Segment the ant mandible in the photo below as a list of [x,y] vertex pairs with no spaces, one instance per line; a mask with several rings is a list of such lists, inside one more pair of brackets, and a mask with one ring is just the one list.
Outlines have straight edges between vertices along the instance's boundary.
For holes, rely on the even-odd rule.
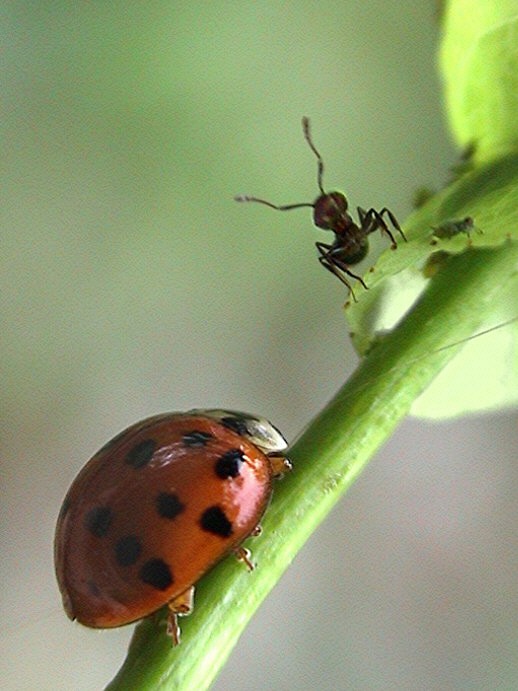
[[377,230],[386,233],[392,242],[392,250],[397,247],[396,239],[384,218],[385,214],[392,225],[406,242],[406,237],[393,213],[385,207],[379,211],[373,208],[367,211],[357,206],[359,224],[354,221],[348,211],[348,201],[344,194],[338,191],[326,193],[323,186],[324,161],[311,139],[309,118],[303,116],[302,123],[304,136],[309,146],[317,158],[318,164],[317,182],[320,194],[313,203],[300,203],[279,206],[265,200],[249,196],[235,196],[235,202],[258,202],[276,210],[284,211],[304,207],[313,207],[313,218],[315,226],[321,229],[333,231],[335,237],[333,243],[315,242],[319,255],[319,262],[347,286],[354,300],[357,301],[352,287],[345,275],[358,280],[366,290],[367,286],[361,277],[351,271],[349,267],[361,261],[366,255],[369,248],[368,235]]

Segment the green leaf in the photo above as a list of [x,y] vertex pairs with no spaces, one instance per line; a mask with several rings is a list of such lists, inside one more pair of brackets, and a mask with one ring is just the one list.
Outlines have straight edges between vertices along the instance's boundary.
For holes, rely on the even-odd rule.
[[[440,260],[435,269],[439,271],[455,255],[462,253],[476,254],[485,248],[504,246],[518,266],[518,157],[510,156],[484,165],[464,175],[414,213],[404,225],[408,243],[400,242],[396,251],[387,250],[365,277],[369,291],[356,290],[358,302],[349,304],[347,316],[356,350],[363,356],[388,331],[394,327],[411,306],[428,283],[436,279],[426,277],[434,257]],[[423,417],[442,418],[518,405],[518,320],[481,340],[471,340],[435,383],[413,406],[412,413]],[[476,327],[481,331],[518,317],[518,284],[512,281],[493,306],[490,319]],[[449,221],[462,219],[467,216],[473,217],[476,227],[469,237],[461,233],[451,238],[434,239],[432,229]],[[457,284],[465,278],[460,274],[452,279]],[[494,281],[508,280],[507,276],[494,276]],[[443,319],[448,320],[452,316],[444,312]]]
[[518,148],[518,0],[456,0],[448,5],[443,26],[445,32],[440,58],[440,62],[445,83],[445,92],[451,129],[459,144],[463,147],[475,142],[476,148],[475,155],[478,163]]

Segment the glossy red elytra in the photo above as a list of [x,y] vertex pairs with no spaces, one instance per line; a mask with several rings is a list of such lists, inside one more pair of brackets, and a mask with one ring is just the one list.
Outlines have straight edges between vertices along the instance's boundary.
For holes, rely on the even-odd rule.
[[148,418],[128,428],[104,446],[83,468],[68,491],[58,518],[55,539],[55,567],[65,609],[70,618],[90,627],[105,628],[121,626],[149,615],[165,605],[169,606],[168,631],[176,645],[179,641],[177,614],[190,614],[195,582],[228,552],[234,552],[252,568],[248,551],[240,546],[246,538],[258,532],[258,525],[272,494],[272,480],[292,467],[283,453],[287,446],[285,439],[273,425],[264,419],[242,413],[218,410],[194,410],[187,413],[168,413]]
[[347,286],[354,300],[356,300],[352,287],[346,275],[358,281],[367,289],[367,285],[360,276],[352,272],[349,267],[361,261],[367,255],[369,247],[368,236],[377,230],[389,236],[394,250],[397,246],[393,233],[384,217],[387,216],[394,229],[406,240],[405,236],[394,214],[386,206],[379,211],[373,208],[367,210],[357,207],[359,223],[355,222],[348,211],[348,201],[345,195],[340,191],[325,192],[323,186],[324,162],[312,140],[309,119],[305,116],[302,120],[304,137],[318,160],[318,168],[317,181],[320,193],[313,203],[299,203],[280,206],[259,198],[245,195],[239,195],[233,198],[239,202],[258,202],[276,210],[285,211],[305,207],[312,207],[314,225],[323,230],[329,230],[334,233],[334,240],[331,244],[315,242],[319,255],[319,262]]

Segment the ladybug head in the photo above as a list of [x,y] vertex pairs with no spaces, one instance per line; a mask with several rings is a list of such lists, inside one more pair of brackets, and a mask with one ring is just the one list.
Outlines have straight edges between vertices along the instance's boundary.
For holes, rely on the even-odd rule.
[[264,418],[259,417],[246,413],[236,411],[222,410],[214,409],[216,410],[193,410],[188,414],[197,414],[217,420],[226,427],[234,431],[249,440],[266,454],[279,453],[286,449],[288,445],[286,441],[278,429],[270,422]]

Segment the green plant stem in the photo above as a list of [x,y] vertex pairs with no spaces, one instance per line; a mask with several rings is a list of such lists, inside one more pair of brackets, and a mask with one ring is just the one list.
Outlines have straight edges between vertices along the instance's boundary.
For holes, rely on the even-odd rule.
[[305,430],[290,450],[295,470],[275,487],[274,499],[263,521],[264,534],[253,543],[254,558],[260,566],[251,574],[231,559],[226,559],[200,582],[197,589],[196,608],[192,616],[182,620],[182,645],[173,650],[164,632],[163,619],[156,616],[137,625],[126,662],[108,688],[112,690],[169,689],[202,691],[210,686],[251,616],[278,580],[307,539],[408,411],[412,403],[460,348],[456,343],[472,335],[498,302],[509,296],[509,289],[515,292],[518,260],[516,244],[509,242],[495,248],[467,251],[451,258],[430,283],[424,294],[396,328],[380,340],[333,399]]

